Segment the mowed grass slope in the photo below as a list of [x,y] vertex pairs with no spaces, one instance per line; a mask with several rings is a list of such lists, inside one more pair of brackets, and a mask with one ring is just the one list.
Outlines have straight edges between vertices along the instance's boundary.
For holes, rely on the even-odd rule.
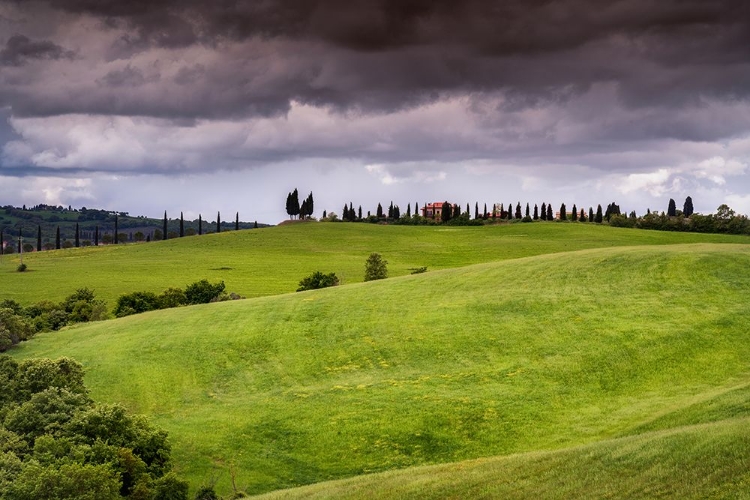
[[225,280],[227,289],[247,297],[255,297],[293,292],[301,279],[314,271],[335,272],[344,284],[362,282],[365,261],[370,252],[380,252],[388,262],[391,276],[408,275],[411,268],[427,266],[430,271],[487,262],[566,251],[616,246],[713,242],[749,243],[749,236],[689,234],[624,229],[584,223],[538,223],[479,227],[421,227],[339,223],[301,223],[257,230],[234,231],[151,243],[72,249],[26,254],[23,259],[30,269],[24,273],[15,272],[20,256],[12,255],[0,257],[0,299],[12,298],[26,305],[43,300],[59,301],[80,287],[89,287],[112,308],[119,294],[136,291],[150,291],[158,293],[169,287],[181,287],[204,278],[213,281]]
[[311,292],[162,311],[40,335],[13,352],[18,357],[71,356],[83,362],[95,400],[124,403],[134,411],[149,414],[170,432],[179,469],[197,486],[217,476],[219,491],[229,491],[229,464],[236,469],[238,486],[253,493],[392,469],[539,450],[553,450],[682,425],[747,416],[750,375],[750,336],[747,326],[747,292],[750,288],[750,246],[704,244],[591,250],[503,261]]

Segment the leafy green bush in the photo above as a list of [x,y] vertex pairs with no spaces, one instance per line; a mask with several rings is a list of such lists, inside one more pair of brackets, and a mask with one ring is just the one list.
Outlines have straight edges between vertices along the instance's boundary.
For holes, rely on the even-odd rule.
[[188,304],[198,304],[209,303],[220,296],[225,289],[225,285],[223,281],[216,284],[211,284],[208,280],[204,279],[187,286],[185,290],[185,296]]
[[371,253],[366,262],[366,265],[364,281],[369,281],[387,278],[388,273],[387,268],[387,261],[383,260],[381,255],[378,253]]
[[20,272],[24,272],[27,270],[27,266],[25,263],[21,263],[17,268],[17,271]]
[[304,278],[299,283],[299,288],[295,291],[299,292],[309,290],[319,289],[339,285],[339,280],[334,273],[324,274],[319,271],[315,271],[314,273]]
[[123,317],[129,315],[160,309],[161,302],[158,296],[152,292],[132,292],[132,293],[121,295],[118,299],[114,311],[115,317]]

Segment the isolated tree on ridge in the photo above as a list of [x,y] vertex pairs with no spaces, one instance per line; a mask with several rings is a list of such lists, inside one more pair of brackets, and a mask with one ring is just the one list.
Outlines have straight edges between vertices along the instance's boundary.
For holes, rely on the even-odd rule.
[[168,236],[167,226],[168,224],[167,213],[166,209],[164,213],[163,224],[163,229],[162,238],[163,240],[167,240]]
[[694,212],[692,197],[688,196],[687,197],[684,203],[683,209],[683,213],[685,217],[690,217]]
[[667,215],[667,216],[672,217],[676,216],[676,205],[674,199],[670,198],[668,206]]

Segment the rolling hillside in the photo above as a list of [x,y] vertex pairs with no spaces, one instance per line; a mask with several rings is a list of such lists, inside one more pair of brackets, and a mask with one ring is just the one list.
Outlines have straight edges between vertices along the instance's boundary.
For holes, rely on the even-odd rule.
[[23,256],[30,269],[25,273],[17,273],[18,255],[0,256],[0,299],[11,298],[27,305],[42,300],[59,301],[80,287],[91,288],[112,307],[119,294],[136,291],[152,291],[158,293],[170,287],[181,287],[204,278],[214,281],[224,280],[229,290],[250,298],[293,292],[300,279],[314,271],[335,272],[344,285],[363,281],[364,262],[370,252],[380,252],[388,262],[391,276],[408,275],[413,268],[427,266],[430,271],[529,256],[585,249],[632,245],[653,245],[718,242],[750,243],[750,237],[742,236],[676,233],[613,228],[594,224],[541,223],[504,225],[481,227],[425,227],[358,224],[311,223],[286,225],[258,230],[231,232],[140,244],[114,245],[34,253]]
[[[467,252],[471,228],[455,244],[429,253],[443,235],[435,230],[421,241],[411,236],[380,241],[399,275],[415,264],[442,267],[470,264],[473,258],[499,261],[332,289],[162,311],[43,334],[13,352],[18,357],[73,356],[87,368],[87,383],[98,401],[121,401],[134,411],[147,413],[171,433],[178,468],[195,486],[216,479],[220,492],[230,491],[230,465],[242,490],[256,493],[392,469],[591,445],[591,456],[618,456],[631,448],[645,465],[654,439],[668,455],[675,437],[664,430],[748,416],[750,374],[746,295],[750,285],[750,246],[703,244],[595,249],[506,260],[510,257],[652,238],[652,243],[701,235],[678,235],[551,224],[544,231],[561,230],[556,239],[521,224],[491,233],[495,239]],[[383,228],[365,229],[359,242],[352,236],[347,249],[305,264],[329,262],[336,272],[351,259],[351,270],[362,266],[362,251]],[[732,423],[716,431],[684,431],[708,450],[738,436],[746,444],[748,434]],[[329,228],[314,227],[303,241],[320,253]],[[395,481],[418,481],[424,470],[418,469]],[[744,446],[734,451],[746,465],[750,452]],[[568,463],[566,455],[552,455],[549,463]],[[597,231],[607,230],[611,240],[596,240]],[[298,242],[301,229],[291,228],[290,238]],[[283,257],[278,246],[265,254]],[[627,435],[635,441],[605,441]],[[716,469],[735,467],[720,460]],[[508,475],[525,473],[520,465]],[[699,445],[694,459],[703,461]],[[403,247],[405,237],[416,247]]]

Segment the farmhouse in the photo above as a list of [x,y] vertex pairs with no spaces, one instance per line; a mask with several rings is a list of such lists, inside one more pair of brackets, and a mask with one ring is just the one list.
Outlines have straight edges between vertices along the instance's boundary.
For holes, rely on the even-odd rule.
[[[431,203],[425,204],[421,211],[423,217],[429,218],[440,219],[442,215],[442,209],[444,202],[435,202]],[[451,208],[455,210],[456,204],[450,204]]]

